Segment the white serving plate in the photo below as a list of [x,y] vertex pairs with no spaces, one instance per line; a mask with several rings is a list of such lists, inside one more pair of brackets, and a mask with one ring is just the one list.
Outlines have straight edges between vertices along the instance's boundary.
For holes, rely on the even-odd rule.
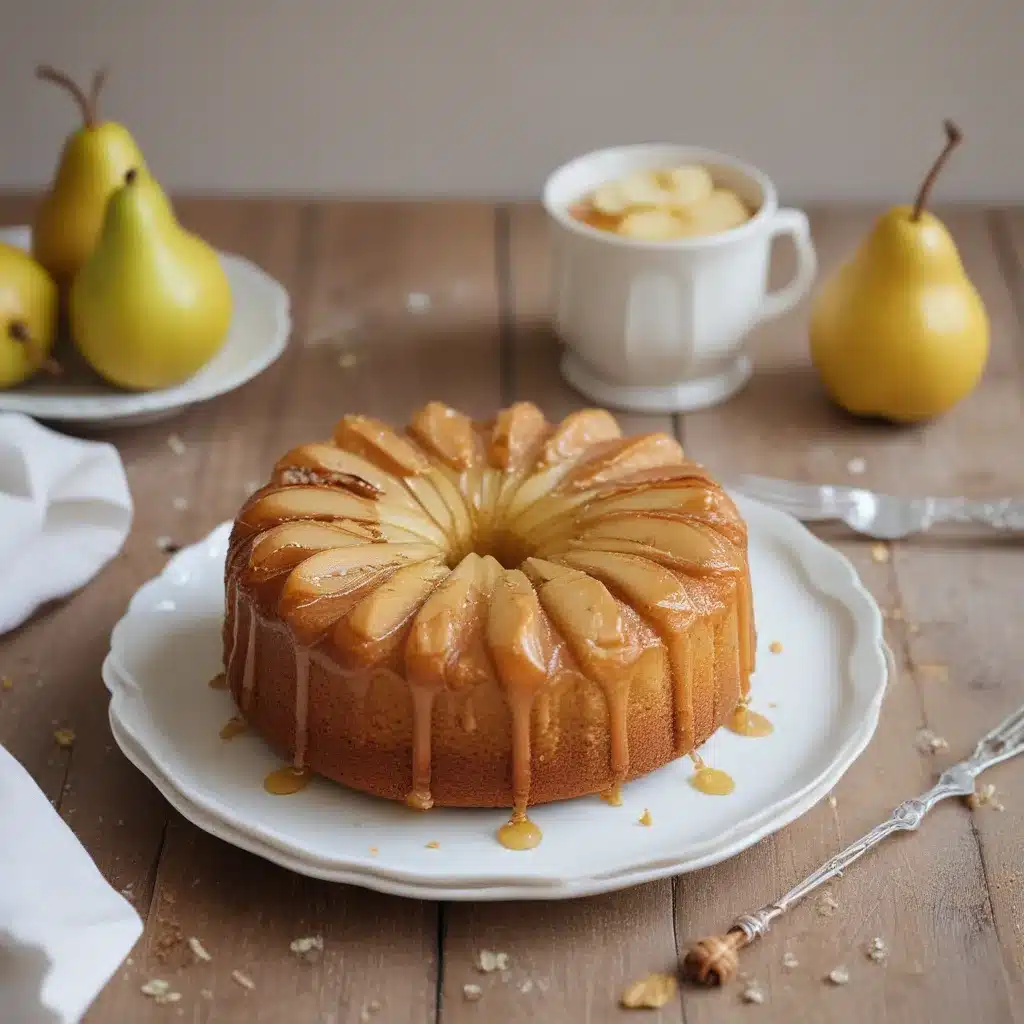
[[[219,253],[231,287],[233,299],[233,318],[225,344],[213,359],[188,381],[170,388],[138,393],[118,390],[99,379],[84,366],[71,361],[66,375],[56,380],[42,375],[15,389],[0,391],[0,412],[20,412],[41,420],[102,427],[124,426],[161,419],[180,412],[194,404],[234,390],[268,368],[284,351],[291,331],[290,300],[283,286],[254,264],[238,255]],[[31,238],[29,226],[0,228],[0,241],[28,250]]]
[[[693,765],[685,758],[625,787],[622,807],[612,808],[594,796],[530,809],[545,836],[539,848],[525,853],[506,850],[493,838],[507,811],[439,809],[424,814],[317,779],[302,793],[278,798],[263,791],[262,779],[281,762],[259,738],[247,734],[224,743],[217,732],[235,711],[228,692],[209,689],[208,680],[221,670],[222,574],[229,524],[222,524],[202,542],[175,555],[161,575],[141,587],[114,631],[103,674],[111,695],[110,715],[113,733],[125,753],[183,815],[211,833],[298,872],[412,897],[446,899],[558,899],[608,891],[718,863],[792,821],[825,796],[872,738],[888,677],[880,611],[847,560],[787,515],[737,495],[750,529],[750,552],[759,640],[759,667],[752,686],[753,707],[769,716],[777,728],[768,738],[750,739],[721,730],[700,749],[705,761],[732,774],[737,790],[727,798],[706,797],[687,784]],[[651,810],[653,827],[636,824],[645,807]],[[767,652],[773,639],[784,644],[780,655]]]

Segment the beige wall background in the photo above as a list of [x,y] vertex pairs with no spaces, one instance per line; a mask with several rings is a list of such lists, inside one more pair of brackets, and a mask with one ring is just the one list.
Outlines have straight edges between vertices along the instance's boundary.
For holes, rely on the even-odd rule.
[[49,179],[61,140],[76,121],[71,101],[32,77],[36,61],[48,61],[83,77],[104,62],[113,68],[104,111],[132,128],[154,171],[171,189],[195,191],[518,197],[535,195],[547,171],[575,153],[615,142],[664,140],[698,143],[742,156],[766,169],[788,199],[906,199],[942,140],[941,117],[956,117],[968,140],[940,185],[946,199],[1024,200],[1024,2],[1017,0],[271,0],[0,0],[0,187],[35,187]]

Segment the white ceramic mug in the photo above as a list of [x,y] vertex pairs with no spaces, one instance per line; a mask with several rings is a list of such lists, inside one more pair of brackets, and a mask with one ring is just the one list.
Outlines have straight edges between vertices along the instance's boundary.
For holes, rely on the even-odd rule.
[[[703,408],[722,401],[747,383],[753,367],[744,342],[755,324],[788,311],[806,295],[813,283],[817,264],[806,215],[796,209],[779,209],[776,188],[762,172],[732,157],[696,147],[662,144],[642,144],[605,149],[578,157],[555,171],[544,184],[543,201],[554,232],[554,326],[566,346],[561,372],[575,388],[602,405],[648,412],[676,412]],[[624,237],[583,224],[570,215],[570,207],[599,185],[642,169],[660,169],[694,162],[709,168],[717,185],[733,189],[756,213],[739,227],[712,235],[651,243]],[[776,236],[791,234],[796,246],[797,266],[792,281],[774,293],[766,290],[771,248]]]

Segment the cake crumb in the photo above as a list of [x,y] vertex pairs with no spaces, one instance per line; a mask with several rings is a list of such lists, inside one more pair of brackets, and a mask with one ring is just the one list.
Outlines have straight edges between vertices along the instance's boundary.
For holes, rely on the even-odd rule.
[[53,738],[59,748],[64,749],[72,749],[76,740],[76,735],[73,729],[69,728],[59,728],[54,731]]
[[783,955],[782,962],[783,967],[790,970],[794,969],[799,966],[799,961],[793,952],[786,950]]
[[638,821],[639,825],[650,827],[654,823],[649,809],[645,808]]
[[429,842],[424,846],[428,849],[439,849],[440,845],[439,841],[434,840]]
[[172,537],[165,535],[157,537],[156,542],[158,549],[165,554],[174,554],[181,550],[181,545],[174,541]]
[[179,456],[184,455],[187,449],[186,444],[178,434],[173,433],[167,436],[166,442],[168,447],[174,455]]
[[462,986],[462,990],[464,999],[469,1002],[474,1002],[480,1000],[482,996],[482,989],[480,985],[472,983],[467,983]]
[[848,984],[850,977],[848,969],[844,966],[839,966],[830,971],[827,976],[827,980],[834,985],[838,986]]
[[202,988],[199,993],[203,999],[212,1000],[214,994],[213,991],[207,988]]
[[819,897],[816,905],[816,909],[819,916],[827,917],[831,917],[840,906],[830,889],[825,889]]
[[834,811],[837,807],[837,799],[834,794],[830,793],[827,798],[830,806]]
[[348,351],[342,353],[338,360],[338,366],[345,371],[353,368],[358,364],[358,357],[352,352]]
[[855,457],[848,460],[846,467],[848,472],[852,475],[861,475],[865,473],[866,469],[866,460],[862,457]]
[[519,990],[522,994],[528,994],[534,989],[534,983],[532,979],[528,978],[519,982],[517,986]]
[[665,1005],[677,995],[677,982],[674,976],[662,973],[653,973],[627,987],[621,995],[620,1002],[623,1007],[631,1009],[657,1009]]
[[373,856],[377,856],[379,852],[378,847],[372,845],[369,849],[369,853]]
[[884,941],[881,937],[875,936],[868,945],[865,954],[870,961],[881,964],[885,962],[888,956],[888,949]]
[[324,942],[322,936],[316,935],[297,938],[292,941],[289,947],[292,953],[298,957],[309,962],[314,962],[320,958],[324,949]]
[[477,954],[476,963],[477,969],[483,973],[491,973],[495,971],[506,971],[509,967],[509,958],[507,953],[503,952],[496,952],[484,949]]
[[779,640],[775,640],[770,643],[768,648],[771,653],[776,654],[782,653],[783,649],[783,645]]
[[767,706],[771,709],[774,709],[778,707],[778,706],[777,702],[771,701],[769,701]]
[[985,806],[989,806],[994,810],[1000,812],[1004,811],[1006,807],[998,800],[996,788],[993,784],[989,783],[977,788],[973,794],[969,795],[966,799],[968,807],[973,811]]
[[927,728],[924,728],[918,731],[915,741],[915,745],[919,752],[923,754],[933,754],[943,750],[947,750],[949,746],[948,741]]
[[882,542],[878,542],[871,545],[871,556],[873,561],[880,564],[889,562],[891,553],[889,546]]
[[141,986],[140,990],[145,996],[154,997],[166,994],[170,989],[170,983],[162,979],[151,979]]
[[765,994],[756,980],[749,980],[741,992],[741,998],[743,1002],[753,1004],[763,1004],[765,1001]]
[[431,305],[431,300],[428,294],[421,292],[411,292],[406,297],[406,307],[410,312],[419,313],[429,310]]
[[4,691],[11,691],[14,686],[13,680],[7,676],[2,676],[0,679],[0,688]]
[[175,511],[184,511],[188,509],[188,499],[183,496],[177,496],[172,499],[172,506]]
[[248,991],[254,990],[256,986],[254,982],[249,975],[236,969],[231,972],[231,978],[240,986]]
[[187,939],[187,943],[191,952],[197,961],[208,962],[212,961],[212,956],[205,948],[197,937],[193,936]]

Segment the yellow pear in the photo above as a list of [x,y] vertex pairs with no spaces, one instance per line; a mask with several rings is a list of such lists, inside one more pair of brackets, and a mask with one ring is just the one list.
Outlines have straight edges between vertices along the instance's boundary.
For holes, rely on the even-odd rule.
[[225,341],[233,312],[230,287],[215,250],[180,226],[162,189],[146,171],[128,170],[124,184],[110,197],[98,243],[74,281],[71,292],[70,315],[72,339],[92,369],[110,382],[126,389],[145,390],[174,386],[190,377],[212,358]]
[[989,348],[989,324],[984,305],[964,269],[955,244],[942,222],[925,209],[934,182],[962,135],[953,123],[946,121],[947,144],[925,178],[913,206],[898,206],[883,214],[857,252],[823,285],[813,304],[810,331],[811,357],[831,398],[850,413],[908,423],[928,419],[948,410],[973,390],[983,373]]
[[0,388],[12,387],[28,379],[48,363],[55,337],[58,317],[58,294],[56,286],[44,268],[23,249],[0,243]]
[[128,169],[144,167],[143,158],[128,130],[116,122],[99,122],[97,104],[107,74],[102,71],[95,74],[88,94],[65,74],[47,66],[37,68],[38,77],[63,87],[72,95],[81,110],[83,125],[66,139],[52,186],[38,208],[33,227],[32,254],[48,271],[62,289],[66,288],[92,251],[98,238],[108,197],[120,186]]

